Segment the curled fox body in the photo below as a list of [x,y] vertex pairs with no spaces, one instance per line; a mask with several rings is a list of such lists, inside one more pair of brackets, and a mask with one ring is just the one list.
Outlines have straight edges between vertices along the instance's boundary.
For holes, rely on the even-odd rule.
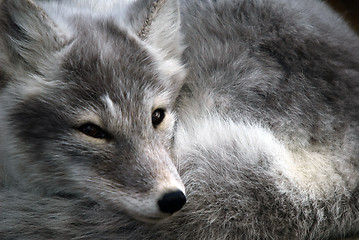
[[338,239],[359,234],[358,175],[359,133],[359,37],[321,1],[311,0],[235,0],[79,1],[24,1],[15,0],[1,2],[0,146],[1,152],[0,239],[296,239]]

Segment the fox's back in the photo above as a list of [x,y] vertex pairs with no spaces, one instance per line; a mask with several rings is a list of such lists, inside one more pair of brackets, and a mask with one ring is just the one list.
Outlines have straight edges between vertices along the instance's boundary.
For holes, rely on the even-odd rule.
[[[345,228],[347,232],[356,232],[356,227],[344,226],[356,218],[352,211],[357,207],[359,136],[359,37],[328,6],[319,1],[182,1],[182,27],[187,48],[183,57],[189,71],[177,103],[179,119],[175,149],[181,161],[182,177],[189,188],[189,209],[200,209],[210,203],[215,204],[201,210],[211,212],[210,207],[219,210],[221,214],[202,218],[187,225],[204,231],[197,231],[198,236],[211,235],[220,238],[220,233],[227,232],[224,238],[262,239],[270,236],[277,240],[283,236],[301,239],[332,238],[343,236],[339,229]],[[347,212],[332,223],[330,219],[343,211]],[[210,228],[201,223],[214,220],[214,226]],[[288,222],[282,229],[280,222]],[[200,197],[205,192],[205,200]]]
[[[358,128],[359,110],[359,69],[359,38],[332,10],[321,1],[182,1],[183,30],[188,48],[183,56],[191,70],[183,91],[183,101],[187,104],[186,97],[188,95],[201,102],[201,108],[239,119],[250,117],[285,135],[291,135],[285,129],[295,132],[305,131],[313,141],[333,141],[328,135],[344,131],[349,126]],[[201,109],[196,108],[200,113]]]

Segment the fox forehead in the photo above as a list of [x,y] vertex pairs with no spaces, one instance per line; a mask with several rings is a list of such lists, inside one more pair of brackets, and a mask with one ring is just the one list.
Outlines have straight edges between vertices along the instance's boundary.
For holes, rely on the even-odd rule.
[[78,33],[67,47],[53,61],[48,63],[48,69],[43,70],[44,74],[40,77],[28,76],[21,82],[24,86],[16,84],[8,91],[13,91],[22,98],[24,105],[34,102],[41,104],[47,103],[48,109],[51,114],[43,114],[40,119],[44,119],[51,115],[60,115],[59,119],[66,119],[70,125],[76,125],[87,122],[91,122],[98,125],[116,129],[121,125],[141,126],[144,120],[150,123],[151,116],[150,112],[156,107],[166,108],[170,101],[170,95],[159,79],[158,72],[155,59],[142,43],[129,33],[118,27],[110,20],[100,20],[92,22],[89,27],[81,27],[80,23]]
[[62,78],[74,84],[78,88],[86,89],[89,92],[94,92],[98,96],[110,95],[112,99],[121,99],[121,101],[141,101],[141,95],[152,91],[146,91],[150,89],[154,90],[164,88],[158,80],[158,72],[156,68],[156,62],[144,45],[135,37],[125,30],[121,29],[110,20],[98,20],[91,28],[87,27],[82,29],[80,24],[77,37],[73,41],[67,53],[64,57],[62,62],[61,69]]

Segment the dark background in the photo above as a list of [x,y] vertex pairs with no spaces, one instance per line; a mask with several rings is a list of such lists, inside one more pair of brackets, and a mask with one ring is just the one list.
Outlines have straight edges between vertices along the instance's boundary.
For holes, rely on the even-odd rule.
[[327,0],[328,3],[346,19],[355,30],[359,33],[359,0]]

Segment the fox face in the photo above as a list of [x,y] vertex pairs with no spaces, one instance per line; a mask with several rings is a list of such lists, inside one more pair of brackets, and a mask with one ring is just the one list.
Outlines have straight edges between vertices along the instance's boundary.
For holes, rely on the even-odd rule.
[[[131,26],[124,26],[120,20],[111,16],[112,13],[93,16],[96,9],[89,11],[75,10],[68,14],[61,11],[61,4],[43,2],[41,6],[31,1],[4,1],[2,13],[5,17],[2,23],[3,33],[1,39],[2,57],[4,77],[1,81],[5,87],[1,90],[0,104],[3,111],[0,118],[2,134],[0,140],[5,152],[1,159],[8,183],[14,179],[24,187],[49,195],[84,195],[117,208],[140,220],[152,222],[165,218],[182,207],[186,201],[184,187],[171,158],[170,148],[176,117],[173,111],[173,105],[184,77],[184,71],[178,56],[170,49],[157,44],[155,20],[148,27],[148,35],[141,39],[137,33],[144,25],[135,23]],[[169,24],[177,24],[178,18],[172,5],[164,4],[158,13],[169,16]],[[146,4],[128,3],[128,19],[138,6],[144,6],[142,19],[151,15],[151,9]],[[171,36],[169,46],[173,46],[173,39],[180,41],[176,36]],[[174,34],[170,28],[167,34]],[[166,32],[161,28],[161,33]]]

